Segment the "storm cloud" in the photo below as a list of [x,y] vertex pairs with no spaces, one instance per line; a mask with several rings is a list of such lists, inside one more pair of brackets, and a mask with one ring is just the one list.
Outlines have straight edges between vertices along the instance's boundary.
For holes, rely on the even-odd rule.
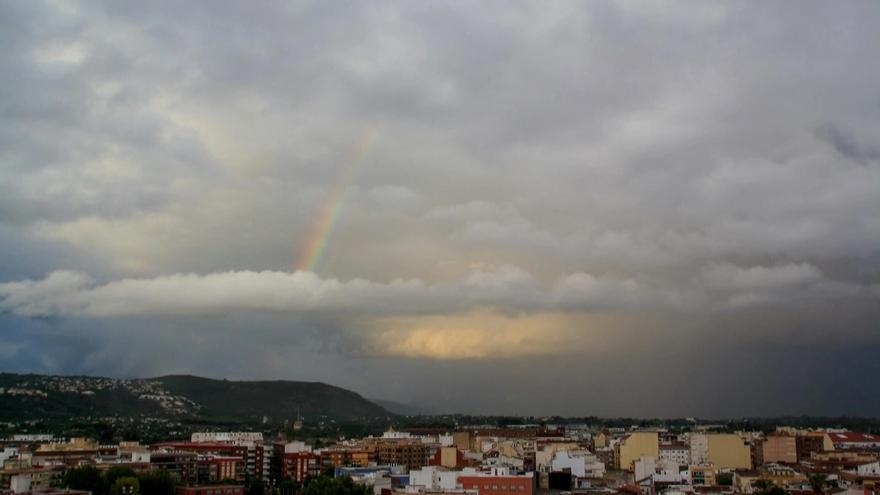
[[[315,379],[353,388],[367,395],[471,412],[656,415],[816,413],[880,414],[880,403],[866,391],[841,392],[841,385],[878,371],[869,357],[880,345],[880,66],[873,51],[880,45],[880,5],[870,0],[846,2],[425,2],[4,2],[0,12],[0,285],[0,367],[10,370],[137,376],[181,371],[227,377]],[[321,250],[313,266],[301,266],[310,249]]]

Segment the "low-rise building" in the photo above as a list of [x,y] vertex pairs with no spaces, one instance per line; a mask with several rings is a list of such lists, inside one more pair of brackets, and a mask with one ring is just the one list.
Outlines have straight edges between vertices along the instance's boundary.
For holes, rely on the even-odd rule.
[[854,432],[835,432],[828,434],[835,450],[871,450],[880,449],[880,436],[876,435]]
[[556,453],[551,462],[551,471],[557,472],[562,471],[570,472],[575,478],[602,478],[605,473],[605,465],[595,456],[586,451],[577,451],[571,452],[565,451],[561,451]]
[[477,490],[480,495],[534,495],[535,489],[535,479],[532,472],[521,475],[512,474],[505,468],[493,468],[491,472],[462,472],[458,478],[458,487],[468,490]]
[[196,485],[194,486],[180,486],[176,488],[175,495],[244,495],[244,486],[240,485]]
[[694,487],[699,487],[716,486],[716,478],[717,468],[711,464],[693,464],[689,466],[689,476],[690,484]]

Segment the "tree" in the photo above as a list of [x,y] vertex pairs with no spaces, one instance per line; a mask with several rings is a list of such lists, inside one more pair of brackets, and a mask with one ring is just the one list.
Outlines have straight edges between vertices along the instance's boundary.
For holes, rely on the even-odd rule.
[[64,474],[62,481],[63,486],[71,489],[88,491],[95,495],[106,495],[107,491],[106,481],[99,470],[93,466],[87,465],[68,469]]
[[122,466],[115,466],[108,469],[104,474],[106,482],[106,486],[112,487],[117,480],[121,478],[132,478],[136,477],[136,473],[130,467]]
[[333,478],[323,475],[321,475],[309,481],[301,491],[301,495],[369,495],[370,491],[367,486],[356,484],[348,476],[340,478]]
[[767,479],[757,479],[752,484],[755,489],[756,487],[757,493],[762,493],[760,494],[767,493],[774,486],[773,482]]
[[253,479],[250,483],[248,490],[248,495],[264,495],[265,487],[261,479]]
[[828,484],[827,475],[819,473],[809,474],[808,480],[811,486],[814,493],[818,494],[823,493],[826,486]]
[[281,495],[293,495],[296,489],[296,484],[290,478],[285,480],[281,481],[278,487]]
[[110,492],[111,495],[140,495],[140,485],[138,479],[134,477],[123,477],[118,479],[111,485]]
[[139,478],[141,495],[175,495],[175,488],[176,482],[164,468],[143,473]]
[[778,486],[774,482],[770,480],[764,479],[759,479],[753,482],[753,486],[757,489],[756,494],[759,495],[789,495],[789,492]]

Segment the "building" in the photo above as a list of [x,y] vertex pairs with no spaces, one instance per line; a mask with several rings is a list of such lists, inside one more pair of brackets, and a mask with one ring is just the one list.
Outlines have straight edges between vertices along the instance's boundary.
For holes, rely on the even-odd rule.
[[746,440],[736,434],[717,434],[695,433],[690,435],[691,464],[699,465],[711,464],[718,469],[752,469],[752,455],[750,447]]
[[608,446],[610,434],[603,432],[598,432],[593,438],[593,450],[601,449]]
[[263,434],[260,432],[197,432],[191,434],[191,442],[196,443],[229,443],[238,444],[246,442],[263,442]]
[[304,451],[283,454],[282,463],[281,475],[283,479],[293,479],[302,483],[309,478],[320,475],[322,468],[321,456],[316,453]]
[[92,495],[90,491],[53,488],[37,491],[34,490],[15,492],[11,489],[7,490],[0,489],[0,495]]
[[408,440],[404,441],[395,440],[397,441],[380,441],[375,444],[374,456],[377,463],[385,465],[399,465],[406,466],[408,470],[418,469],[428,464],[427,462],[428,454],[428,447],[419,441]]
[[861,477],[875,477],[880,478],[880,462],[875,461],[859,464],[853,472],[855,474]]
[[29,467],[22,469],[5,469],[0,472],[0,486],[9,486],[15,493],[45,491],[49,490],[58,485],[61,480],[63,473],[63,467],[52,468],[40,467]]
[[560,451],[555,454],[551,463],[551,472],[570,472],[575,478],[602,478],[605,473],[605,465],[595,456],[586,451],[579,453],[571,453],[567,451]]
[[636,432],[628,434],[617,444],[615,457],[617,461],[617,469],[633,471],[633,462],[642,457],[652,457],[655,459],[659,458],[659,438],[657,432]]
[[833,445],[827,434],[823,433],[808,433],[795,436],[797,456],[799,462],[810,459],[812,454],[822,452],[828,450],[833,450]]
[[462,471],[449,471],[441,469],[435,466],[431,466],[415,470],[409,471],[409,486],[426,490],[455,490],[459,485],[459,477]]
[[240,458],[234,457],[208,456],[199,459],[198,463],[200,475],[200,481],[206,480],[209,481],[236,480],[241,477],[241,469],[242,467]]
[[877,456],[873,453],[850,450],[851,451],[830,451],[815,453],[812,454],[809,464],[815,469],[821,472],[854,471],[860,465],[877,460]]
[[33,459],[35,464],[64,464],[70,466],[78,465],[83,462],[90,462],[99,455],[99,448],[98,444],[83,438],[73,438],[66,442],[53,442],[41,444],[33,454]]
[[734,473],[734,486],[740,493],[752,493],[756,491],[755,484],[758,480],[767,480],[780,487],[797,486],[807,483],[807,477],[803,474],[796,471],[790,467],[772,464],[769,464],[757,470],[738,471]]
[[401,440],[408,439],[412,438],[412,434],[408,432],[400,431],[395,430],[392,426],[388,430],[383,433],[382,439],[389,440]]
[[201,486],[197,485],[195,486],[180,486],[176,488],[176,495],[245,495],[244,486],[240,485],[211,485]]
[[836,433],[827,433],[833,445],[833,450],[869,450],[880,449],[880,436],[854,432],[840,432]]
[[659,459],[663,461],[667,461],[675,464],[679,466],[687,466],[690,462],[690,449],[688,445],[681,443],[672,443],[670,444],[663,444],[659,445]]
[[428,465],[433,466],[439,466],[451,469],[461,469],[467,465],[463,452],[453,446],[448,447],[440,447],[433,456],[428,461]]
[[52,442],[43,444],[38,447],[37,452],[53,452],[76,451],[96,451],[98,447],[97,443],[91,441],[85,438],[80,437],[70,438],[69,442]]
[[537,443],[535,453],[535,460],[537,468],[541,470],[550,466],[557,452],[564,451],[571,451],[581,449],[577,442],[568,441],[562,442],[554,441],[552,442],[541,442]]
[[717,469],[710,464],[702,464],[698,465],[692,464],[689,468],[689,478],[692,486],[697,487],[716,486],[716,477]]
[[453,432],[452,436],[453,440],[453,445],[461,450],[471,450],[473,440],[473,436],[471,430],[466,430],[464,431],[457,431]]
[[[262,450],[262,455],[260,456],[261,464],[259,468],[261,472],[261,478],[264,480],[272,480],[272,466],[273,466],[275,450],[274,445],[265,443],[260,446]],[[280,474],[280,467],[279,472]]]
[[239,482],[244,482],[248,474],[249,446],[212,442],[166,442],[151,445],[151,466],[153,463],[152,458],[159,453],[182,453],[187,452],[196,454],[196,460],[198,468],[195,482],[198,483],[210,480],[217,480],[230,479]]
[[334,470],[334,476],[338,478],[346,476],[350,477],[355,483],[373,488],[373,492],[377,495],[382,494],[384,489],[391,490],[399,483],[400,478],[404,473],[404,468],[400,466],[381,466],[374,465],[367,467],[339,467]]
[[371,461],[371,457],[370,452],[361,449],[341,447],[334,447],[321,450],[320,453],[322,460],[322,465],[335,467],[354,466],[364,467],[368,466]]
[[781,463],[796,464],[798,461],[796,437],[785,435],[770,435],[755,444],[760,446],[760,451],[761,455],[759,461],[756,465],[768,463]]
[[171,477],[182,483],[189,484],[195,484],[208,479],[199,480],[198,456],[195,452],[172,451],[150,452],[150,468],[154,470],[163,469],[167,471]]
[[535,495],[535,479],[532,472],[522,475],[514,475],[504,468],[493,468],[490,473],[476,472],[465,470],[458,476],[458,483],[459,487],[466,490],[477,490],[480,495]]

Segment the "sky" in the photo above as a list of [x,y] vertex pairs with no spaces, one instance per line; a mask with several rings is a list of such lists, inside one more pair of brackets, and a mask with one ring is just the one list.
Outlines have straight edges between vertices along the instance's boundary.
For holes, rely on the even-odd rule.
[[880,415],[880,60],[880,3],[873,1],[455,1],[151,2],[14,0],[0,3],[0,278],[0,371],[133,377],[183,373],[230,379],[289,379],[327,382],[376,398],[416,404],[437,412],[715,418],[795,414]]

